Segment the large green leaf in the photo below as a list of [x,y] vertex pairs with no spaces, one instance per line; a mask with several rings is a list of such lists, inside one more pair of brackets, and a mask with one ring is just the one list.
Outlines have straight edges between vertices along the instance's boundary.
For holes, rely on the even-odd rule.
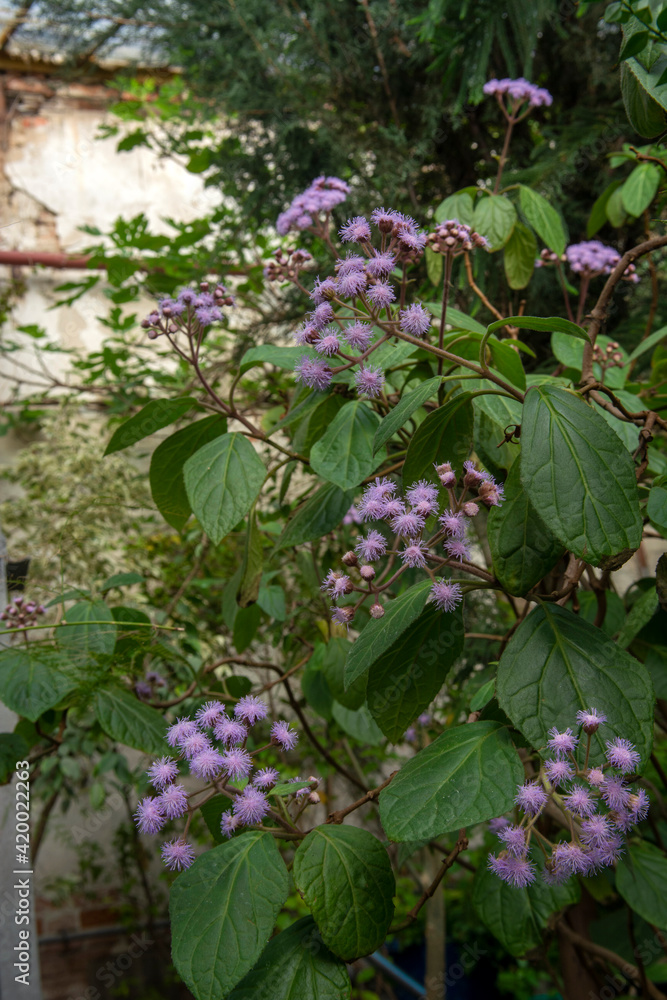
[[55,706],[76,687],[76,681],[72,674],[69,661],[55,650],[34,643],[25,648],[10,648],[0,651],[0,699],[9,709],[34,722],[47,710]]
[[139,701],[136,696],[119,687],[109,687],[96,692],[94,704],[95,713],[101,727],[108,736],[124,745],[153,754],[163,754],[166,749],[165,739],[166,723],[162,714],[157,710]]
[[659,606],[658,595],[656,589],[652,588],[642,593],[634,603],[618,634],[616,641],[620,648],[626,649],[638,634],[653,617]]
[[612,558],[621,554],[622,561],[638,548],[642,534],[642,522],[633,461],[629,453],[618,446],[618,438],[600,415],[575,394],[557,387],[539,386],[530,389],[525,398],[522,423],[521,480],[530,500],[540,517],[567,548],[594,565],[609,564]]
[[651,752],[654,695],[650,678],[643,664],[618,647],[605,633],[563,607],[545,604],[534,609],[518,628],[501,657],[497,674],[496,693],[500,706],[530,743],[538,749],[546,746],[549,729],[555,726],[561,731],[576,724],[576,712],[594,707],[607,715],[608,720],[592,739],[591,758],[597,763],[603,761],[604,741],[614,736],[631,738],[645,762]]
[[334,699],[346,708],[354,711],[360,708],[365,702],[366,678],[361,676],[352,684],[345,686],[345,670],[346,662],[352,643],[347,639],[340,637],[333,637],[325,644],[321,661],[321,669],[328,688]]
[[507,197],[500,195],[490,195],[479,200],[474,210],[472,228],[489,240],[491,252],[497,251],[507,243],[511,235],[517,220],[516,210]]
[[417,716],[429,706],[444,683],[449,670],[463,648],[464,628],[461,608],[451,613],[444,613],[430,603],[420,615],[370,667],[367,688],[367,702],[371,715],[387,738],[396,744]]
[[597,199],[593,204],[587,225],[587,238],[591,239],[607,221],[607,214],[606,210],[607,204],[612,195],[622,184],[622,180],[617,179],[612,182]]
[[505,498],[503,504],[490,510],[487,523],[487,534],[492,556],[495,575],[505,590],[514,595],[523,596],[550,571],[562,555],[564,548],[538,516],[520,482],[519,466],[516,462],[510,470],[505,485]]
[[416,410],[420,408],[425,402],[436,394],[442,382],[441,378],[437,377],[426,380],[415,389],[404,395],[400,401],[387,415],[381,422],[375,434],[373,442],[373,453],[377,452],[406,422]]
[[311,465],[314,471],[343,490],[348,490],[360,484],[375,468],[379,459],[374,457],[372,445],[374,435],[379,423],[379,417],[363,400],[358,399],[349,402],[341,408],[325,434],[312,448],[310,457]]
[[371,953],[383,943],[393,916],[395,881],[386,849],[370,832],[356,827],[330,824],[320,826],[311,831],[298,848],[294,857],[293,873],[296,885],[312,912],[325,944],[338,956],[349,961]]
[[350,997],[351,986],[345,963],[333,955],[326,947],[315,923],[311,917],[304,917],[271,939],[254,967],[228,996],[227,1000],[346,1000]]
[[259,831],[249,831],[204,853],[194,864],[177,878],[171,889],[170,904],[173,961],[180,975],[197,1000],[222,1000],[248,973],[260,956],[272,933],[276,918],[288,894],[290,879],[272,835]]
[[260,491],[266,476],[264,464],[250,442],[241,433],[227,433],[217,438],[201,448],[187,460],[183,468],[185,487],[191,507],[213,544],[217,545],[250,510]]
[[186,461],[200,448],[226,432],[226,420],[218,416],[210,416],[181,429],[161,443],[154,451],[151,460],[149,474],[149,481],[153,500],[166,522],[179,531],[184,527],[192,512],[185,487],[183,476],[183,467]]
[[517,290],[525,288],[533,277],[538,250],[537,242],[534,233],[528,227],[517,221],[510,238],[505,245],[504,254],[504,265],[505,273],[509,287]]
[[473,882],[473,904],[481,921],[512,955],[519,956],[542,944],[542,933],[553,913],[576,902],[579,897],[579,886],[574,878],[559,886],[548,886],[540,878],[527,888],[520,889],[507,884],[486,868],[480,866]]
[[240,373],[243,374],[251,368],[260,364],[267,363],[280,368],[292,370],[298,361],[306,354],[313,354],[304,347],[284,347],[268,344],[264,344],[245,351],[240,364]]
[[641,341],[628,357],[628,361],[632,362],[646,352],[662,342],[667,336],[667,325],[653,332],[648,338]]
[[650,491],[646,510],[652,524],[663,536],[667,537],[667,489],[660,486],[654,486]]
[[639,135],[650,138],[657,136],[667,128],[667,86],[663,85],[658,88],[657,83],[665,67],[665,59],[659,59],[655,68],[650,71],[646,70],[638,60],[633,58],[621,64],[621,87],[626,113],[632,126]]
[[333,483],[326,483],[298,508],[293,517],[289,520],[276,544],[276,549],[293,546],[322,537],[339,526],[353,501],[355,494],[351,491],[345,492]]
[[332,716],[341,728],[350,736],[361,744],[367,746],[380,746],[384,741],[384,737],[381,731],[374,721],[365,705],[357,710],[349,710],[335,700],[332,705]]
[[667,858],[663,851],[651,844],[645,842],[638,844],[629,844],[626,856],[619,861],[616,868],[616,887],[619,893],[631,908],[648,922],[662,929],[667,929]]
[[492,333],[508,325],[541,332],[557,332],[564,333],[588,343],[588,337],[584,329],[571,321],[558,317],[513,316],[502,320],[495,321],[487,327],[487,332]]
[[72,655],[85,656],[89,654],[112,655],[116,640],[116,625],[110,609],[103,600],[78,602],[66,612],[66,624],[61,622],[57,628],[56,633],[58,644]]
[[622,186],[622,198],[624,206],[630,215],[639,216],[651,203],[657,192],[661,178],[661,170],[652,163],[641,163],[633,170]]
[[519,185],[520,195],[520,207],[527,220],[549,249],[560,255],[564,253],[566,242],[566,237],[561,219],[558,213],[544,197],[525,185]]
[[195,406],[197,401],[186,396],[185,398],[152,400],[145,405],[139,412],[127,420],[115,431],[104,452],[104,456],[123,450],[174,422]]
[[400,596],[387,603],[384,616],[380,619],[370,619],[353,645],[349,654],[345,670],[345,682],[347,687],[351,686],[359,677],[366,674],[372,665],[419,616],[424,608],[432,585],[431,581],[427,580],[413,586]]
[[[569,368],[575,368],[578,372],[582,369],[584,345],[576,340],[559,332],[555,332],[552,336],[551,342],[552,350],[557,359]],[[614,349],[614,353],[619,353],[622,358],[622,365],[607,368],[604,374],[604,382],[607,387],[614,389],[622,389],[627,377],[627,367],[628,359],[626,353],[622,347],[618,346]],[[603,336],[598,336],[596,343],[604,352],[611,343],[611,338]],[[602,371],[598,363],[594,362],[593,370],[595,375],[601,379]],[[636,405],[636,398],[633,404]]]
[[386,834],[392,840],[401,842],[430,839],[501,815],[512,807],[517,785],[523,781],[523,768],[506,727],[495,721],[479,721],[447,730],[406,764],[392,782],[380,795],[380,816]]
[[456,220],[467,225],[472,225],[473,221],[474,208],[472,195],[470,189],[465,189],[448,196],[436,209],[434,215],[436,222],[440,223],[449,220]]
[[470,393],[462,392],[428,414],[411,439],[407,452],[402,472],[403,483],[406,487],[423,478],[439,483],[433,464],[449,461],[458,472],[462,471],[463,462],[468,456],[472,447],[474,416]]

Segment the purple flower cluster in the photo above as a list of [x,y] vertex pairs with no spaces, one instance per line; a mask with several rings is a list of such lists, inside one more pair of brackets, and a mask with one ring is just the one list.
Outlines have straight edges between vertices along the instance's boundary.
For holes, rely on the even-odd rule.
[[[527,782],[518,787],[515,803],[525,815],[519,824],[511,824],[503,817],[492,821],[490,827],[504,845],[499,854],[489,856],[489,869],[511,885],[521,888],[531,884],[536,879],[536,867],[528,854],[533,835],[546,856],[542,876],[548,884],[561,883],[576,874],[589,875],[616,863],[623,851],[625,834],[648,814],[649,798],[644,788],[632,790],[626,779],[640,762],[640,755],[629,741],[619,737],[606,741],[606,762],[603,767],[588,767],[591,737],[607,719],[594,708],[576,713],[580,733],[568,728],[561,732],[556,728],[550,730],[547,745],[554,757],[545,761],[539,779]],[[558,810],[572,832],[571,840],[548,841],[536,828],[536,821],[549,804]],[[584,735],[586,739],[585,763],[581,768],[577,762],[576,753]]]
[[460,222],[455,219],[444,221],[435,227],[434,231],[428,236],[427,244],[434,252],[456,256],[464,252],[468,252],[477,248],[489,249],[489,243],[487,239],[471,229],[471,227]]
[[135,691],[138,697],[142,700],[148,700],[154,696],[156,689],[167,688],[167,683],[166,679],[156,671],[147,671],[143,680],[137,681],[135,685]]
[[[620,254],[613,248],[597,240],[591,240],[569,245],[565,251],[565,259],[574,272],[590,278],[605,274],[609,274],[621,259]],[[640,279],[634,264],[630,264],[624,273],[624,278],[636,284]]]
[[[346,523],[384,522],[395,538],[389,546],[386,534],[374,527],[359,537],[355,549],[342,556],[346,567],[357,570],[361,579],[358,584],[342,572],[330,570],[321,587],[336,603],[356,591],[361,595],[354,606],[348,605],[332,607],[332,621],[347,626],[353,621],[356,611],[370,595],[374,599],[369,613],[375,618],[383,617],[384,610],[380,601],[381,588],[374,583],[376,571],[372,564],[386,555],[389,549],[398,556],[403,568],[429,569],[429,562],[439,568],[469,559],[470,553],[467,535],[469,523],[479,512],[481,504],[488,507],[500,505],[503,498],[503,488],[487,472],[478,469],[473,461],[466,461],[460,481],[449,462],[436,465],[436,473],[447,495],[448,506],[442,511],[438,486],[424,480],[415,483],[400,497],[397,486],[389,477],[378,478],[365,489],[361,499],[346,515]],[[434,576],[429,601],[445,612],[452,612],[462,600],[461,584]],[[432,536],[426,540],[424,534],[428,518],[440,516]],[[444,557],[431,550],[441,541],[444,548]]]
[[25,601],[24,597],[19,596],[11,601],[0,615],[0,620],[6,623],[5,628],[8,630],[23,629],[33,627],[37,624],[38,618],[46,612],[46,607],[33,601]]
[[483,92],[487,95],[508,96],[513,104],[519,105],[527,101],[530,107],[543,106],[551,106],[553,100],[552,96],[546,89],[540,88],[521,77],[517,79],[506,78],[489,80],[483,87]]
[[[191,795],[197,795],[207,787],[223,791],[233,799],[232,809],[222,816],[221,829],[226,836],[231,836],[236,829],[260,823],[269,811],[268,794],[279,781],[279,771],[270,767],[255,769],[254,757],[260,751],[250,752],[246,747],[250,728],[265,719],[268,713],[266,704],[255,696],[248,695],[237,702],[230,717],[221,702],[209,701],[198,710],[194,719],[180,718],[167,730],[166,741],[175,756],[164,756],[153,762],[147,773],[157,794],[143,799],[137,806],[135,821],[140,833],[157,834],[168,821],[177,819],[194,811],[185,787],[177,781],[180,771],[179,760],[188,767],[191,775],[207,783]],[[162,856],[165,863],[172,871],[189,867],[194,859],[194,852],[182,836],[163,845]],[[278,720],[271,725],[270,744],[284,751],[293,750],[299,735],[286,721]],[[242,791],[227,783],[246,781]]]
[[223,319],[222,307],[234,305],[234,298],[220,282],[211,291],[209,281],[201,281],[198,292],[191,288],[184,289],[174,298],[166,298],[160,301],[158,310],[152,312],[140,322],[142,327],[148,331],[147,335],[152,341],[162,334],[172,336],[181,332],[192,333],[203,329]]
[[287,210],[279,215],[276,224],[276,229],[280,235],[285,235],[291,230],[305,230],[315,226],[317,217],[321,214],[329,215],[332,209],[345,200],[350,191],[350,186],[339,178],[322,176],[315,179],[305,191],[294,198]]

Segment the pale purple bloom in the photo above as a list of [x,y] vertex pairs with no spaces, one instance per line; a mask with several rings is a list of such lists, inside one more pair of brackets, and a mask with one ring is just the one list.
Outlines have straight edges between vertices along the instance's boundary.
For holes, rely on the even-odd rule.
[[186,718],[177,719],[176,723],[170,726],[167,731],[166,738],[167,743],[172,747],[179,745],[181,741],[185,736],[197,732],[197,725],[193,720]]
[[470,558],[470,552],[468,544],[465,539],[455,538],[449,538],[444,543],[444,548],[448,555],[452,559],[456,559],[461,562]]
[[549,748],[556,753],[559,758],[567,754],[575,751],[579,738],[575,736],[569,726],[564,732],[560,733],[556,727],[552,727],[549,731],[550,738],[548,741]]
[[599,713],[595,708],[591,708],[590,711],[581,710],[577,712],[576,717],[578,724],[582,726],[585,732],[589,734],[596,732],[600,724],[606,722],[607,717],[603,714]]
[[595,812],[596,806],[588,791],[581,786],[575,786],[564,798],[564,802],[566,806],[571,812],[580,817],[589,817]]
[[462,601],[463,597],[460,585],[450,580],[446,581],[441,579],[436,579],[432,585],[429,597],[429,601],[435,604],[437,608],[448,613],[454,611],[458,604]]
[[341,227],[339,231],[340,238],[344,242],[355,242],[364,243],[370,241],[371,235],[370,225],[364,217],[358,216],[348,220],[345,226]]
[[639,753],[635,749],[633,744],[626,739],[617,738],[612,741],[606,741],[607,750],[605,755],[610,764],[625,773],[629,773],[634,771],[641,758]]
[[401,536],[406,536],[412,538],[416,537],[420,532],[424,526],[424,519],[413,512],[409,511],[398,515],[391,520],[391,527],[394,532]]
[[515,857],[511,855],[497,857],[489,855],[488,862],[489,868],[504,881],[517,888],[524,888],[533,882],[535,878],[535,867],[527,858]]
[[380,230],[384,232],[390,232],[394,227],[403,217],[398,211],[391,209],[387,210],[383,208],[377,208],[371,214],[371,220],[373,224],[377,225]]
[[591,768],[587,776],[587,780],[592,787],[601,788],[605,781],[605,776],[603,772],[600,768]]
[[599,815],[595,815],[583,820],[581,824],[581,837],[582,843],[589,847],[601,847],[611,838],[613,831],[609,819],[605,816]]
[[362,521],[383,519],[386,515],[386,499],[379,497],[365,495],[357,507]]
[[298,734],[295,730],[290,728],[289,724],[285,721],[280,720],[272,723],[271,732],[272,742],[278,744],[284,751],[288,751],[294,748],[298,741]]
[[499,834],[501,830],[502,830],[509,825],[509,820],[505,817],[502,816],[491,819],[488,824],[489,831],[495,834]]
[[271,789],[275,786],[279,779],[279,774],[278,770],[272,767],[267,767],[256,772],[252,779],[252,784],[261,790]]
[[334,278],[328,277],[322,280],[318,276],[315,280],[313,288],[309,295],[315,305],[319,305],[323,302],[329,300],[335,293],[336,290]]
[[215,322],[220,321],[223,317],[221,310],[215,306],[201,306],[195,309],[195,314],[198,321],[201,326],[208,326]]
[[483,91],[485,95],[508,94],[514,101],[523,102],[527,101],[531,107],[536,106],[550,106],[553,100],[552,96],[546,89],[540,88],[522,77],[515,79],[505,78],[500,80],[493,79],[484,84]]
[[374,562],[386,553],[386,541],[383,535],[379,531],[371,529],[365,537],[360,538],[355,547],[355,549],[366,562]]
[[258,721],[266,718],[268,711],[266,704],[257,697],[253,695],[248,695],[239,699],[234,708],[234,716],[246,722],[250,725],[254,725]]
[[405,513],[405,506],[403,502],[397,498],[389,498],[384,501],[384,508],[383,517],[387,519],[397,517],[404,513]]
[[190,767],[191,773],[200,778],[209,781],[217,776],[222,769],[223,761],[223,757],[218,751],[210,747],[197,754],[190,762]]
[[359,322],[355,322],[347,326],[343,335],[348,344],[354,349],[362,351],[366,350],[370,344],[373,336],[373,329],[367,324]]
[[425,726],[429,725],[432,721],[432,717],[430,713],[424,712],[419,715],[417,721],[420,725]]
[[403,332],[416,337],[421,337],[429,331],[431,323],[431,315],[425,310],[421,304],[416,303],[409,306],[404,310],[400,312],[400,328]]
[[620,255],[615,249],[604,244],[597,240],[590,240],[568,246],[565,251],[565,255],[572,270],[576,273],[584,273],[589,275],[609,274],[620,260]]
[[222,812],[220,826],[222,834],[228,838],[232,837],[235,831],[240,824],[237,816],[234,816],[231,811]]
[[180,741],[179,746],[184,756],[189,760],[211,747],[209,740],[203,733],[197,731],[186,736]]
[[329,357],[333,356],[340,351],[340,343],[336,332],[328,332],[319,338],[313,345],[314,349],[319,353]]
[[353,504],[352,504],[343,518],[342,525],[357,524],[363,523],[359,513],[358,508]]
[[375,483],[369,485],[363,494],[368,497],[374,497],[385,498],[393,496],[396,491],[396,486],[394,482],[387,477],[376,477]]
[[224,713],[224,707],[222,703],[218,701],[209,701],[202,706],[196,713],[196,718],[201,727],[212,727],[217,719]]
[[630,795],[628,804],[628,808],[634,818],[634,822],[639,823],[647,816],[649,810],[650,802],[648,794],[643,788],[638,788],[636,792]]
[[167,819],[175,819],[185,814],[188,807],[187,794],[183,785],[177,784],[173,784],[165,788],[158,800],[162,811]]
[[395,254],[388,252],[378,253],[367,262],[366,267],[368,274],[375,278],[388,276],[394,268],[396,264]]
[[349,185],[339,178],[322,176],[315,179],[306,190],[295,197],[287,210],[280,214],[276,223],[276,229],[280,235],[285,235],[292,229],[304,230],[313,225],[313,216],[317,216],[320,212],[328,213],[337,205],[345,200],[350,191]]
[[329,570],[327,576],[321,585],[320,589],[332,596],[335,600],[341,598],[349,591],[351,582],[349,577],[338,571]]
[[375,305],[378,310],[389,307],[395,299],[395,291],[392,285],[384,280],[379,280],[367,290],[367,295],[369,300]]
[[538,814],[546,803],[548,798],[547,794],[541,786],[535,782],[528,782],[519,786],[514,801],[521,809],[529,815],[534,816]]
[[544,769],[549,781],[554,785],[559,785],[570,779],[574,776],[574,769],[568,761],[564,760],[550,760],[545,762]]
[[404,740],[410,743],[416,742],[417,736],[417,731],[415,727],[411,725],[405,732],[404,736]]
[[347,627],[348,629],[354,617],[354,609],[348,606],[346,607],[331,607],[331,619],[333,623]]
[[605,781],[602,787],[602,797],[610,809],[621,809],[626,808],[630,798],[630,793],[621,777],[608,777]]
[[377,396],[381,393],[385,383],[385,377],[382,369],[378,366],[363,366],[355,373],[355,384],[359,395],[373,398]]
[[618,861],[622,854],[624,849],[623,841],[621,837],[617,835],[613,835],[599,847],[591,849],[591,856],[596,866],[604,866],[613,865]]
[[163,813],[159,799],[150,797],[147,797],[139,802],[134,816],[137,827],[140,833],[147,834],[154,834],[158,832],[166,822],[166,818]]
[[152,764],[146,773],[154,787],[159,790],[163,789],[172,782],[178,773],[178,764],[171,758],[167,756],[163,756]]
[[411,568],[424,568],[426,565],[426,555],[429,549],[423,540],[412,539],[398,554],[403,563]]
[[295,373],[296,379],[311,388],[315,388],[319,391],[324,391],[331,383],[333,376],[331,369],[323,359],[315,359],[305,356],[295,366]]
[[554,847],[551,858],[554,876],[558,877],[567,878],[574,874],[585,874],[590,870],[591,864],[590,858],[579,845],[573,842],[560,842]]
[[523,857],[527,852],[526,836],[524,828],[516,825],[507,825],[498,832],[499,839],[504,843],[506,848],[509,853],[517,857]]
[[615,827],[626,834],[636,822],[632,813],[629,809],[617,809],[610,814]]
[[358,254],[349,254],[344,258],[337,261],[335,266],[338,275],[342,276],[354,273],[363,273],[365,270],[366,258]]
[[310,315],[310,320],[317,328],[321,330],[330,323],[331,323],[334,318],[334,314],[333,309],[329,302],[326,301],[319,304],[316,308]]
[[248,731],[245,725],[241,722],[235,719],[230,719],[226,715],[216,722],[214,729],[215,738],[222,742],[227,748],[238,743],[243,743],[247,737]]
[[482,483],[485,479],[486,475],[476,467],[475,462],[471,460],[467,460],[463,462],[464,475],[463,479],[466,486],[476,486]]
[[256,788],[250,786],[246,786],[241,795],[235,798],[233,805],[233,811],[239,823],[246,826],[259,824],[269,810],[269,804],[265,795]]
[[197,298],[197,293],[193,289],[189,288],[185,288],[179,292],[178,297],[179,302],[185,305],[192,305]]
[[366,275],[362,272],[353,272],[343,275],[339,275],[336,284],[337,293],[340,299],[354,298],[361,294],[366,288]]
[[248,776],[252,767],[252,760],[248,752],[242,748],[233,748],[222,754],[224,769],[232,780],[237,780]]
[[167,869],[179,871],[189,868],[195,860],[195,855],[193,847],[182,839],[178,838],[174,840],[163,844],[161,850],[161,857]]
[[408,217],[404,217],[399,223],[396,228],[396,236],[401,247],[404,252],[413,253],[421,253],[426,245],[427,235],[424,231],[419,230],[414,220]]
[[410,504],[414,506],[426,503],[432,505],[437,505],[438,495],[438,488],[424,480],[419,480],[410,487],[406,492],[406,498]]
[[460,539],[464,539],[466,530],[466,518],[463,513],[448,509],[440,516],[439,521],[440,524],[450,536]]
[[314,344],[320,335],[319,329],[311,323],[306,322],[295,331],[293,335],[295,342],[298,346],[309,346]]

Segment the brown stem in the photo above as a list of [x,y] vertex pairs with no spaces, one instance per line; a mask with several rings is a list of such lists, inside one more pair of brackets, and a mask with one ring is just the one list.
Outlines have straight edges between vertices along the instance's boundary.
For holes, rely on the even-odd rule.
[[[636,985],[641,987],[642,981],[640,972],[637,967],[626,961],[623,957],[612,951],[587,939],[573,930],[561,919],[558,924],[558,931],[569,941],[579,949],[594,955],[620,970],[624,976],[633,980]],[[648,996],[653,1000],[667,1000],[665,994],[659,990],[651,982],[647,981]]]
[[516,119],[512,116],[508,118],[508,125],[500,157],[498,163],[498,169],[495,183],[493,191],[494,196],[498,193],[503,171],[508,158],[508,153],[513,129]]
[[468,847],[468,841],[465,829],[461,829],[455,846],[443,860],[442,866],[430,885],[422,894],[420,898],[404,920],[398,925],[390,930],[394,933],[410,925],[417,917],[424,904],[432,897],[440,884],[446,873],[456,860],[459,854]]
[[327,824],[340,824],[347,815],[369,802],[375,802],[383,789],[388,786],[398,772],[394,771],[390,775],[381,785],[368,791],[359,799],[343,809],[330,813],[326,821]]

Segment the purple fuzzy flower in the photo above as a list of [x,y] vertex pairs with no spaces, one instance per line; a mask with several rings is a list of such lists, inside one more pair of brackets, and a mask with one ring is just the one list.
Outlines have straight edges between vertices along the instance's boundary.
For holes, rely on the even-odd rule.
[[224,770],[232,780],[237,780],[248,777],[252,767],[252,760],[249,754],[245,749],[239,748],[232,748],[221,755],[222,757]]
[[395,299],[395,291],[392,285],[384,280],[379,280],[367,290],[367,296],[368,298],[378,310],[388,308]]
[[648,793],[642,788],[638,788],[636,792],[630,795],[628,804],[628,808],[633,818],[633,822],[638,823],[642,821],[647,815],[649,810],[650,804]]
[[597,712],[596,708],[591,708],[590,711],[581,710],[577,712],[576,717],[578,724],[582,726],[583,730],[588,734],[592,734],[596,732],[600,724],[605,723],[607,717],[603,714]]
[[547,802],[548,796],[542,787],[535,782],[528,782],[519,786],[514,801],[525,813],[532,816],[536,816]]
[[359,395],[371,398],[377,397],[381,393],[385,383],[385,377],[382,369],[378,366],[371,366],[367,365],[360,368],[355,375],[355,384]]
[[345,299],[354,298],[360,295],[366,288],[366,276],[364,272],[351,272],[351,273],[339,276],[336,283],[337,294],[340,299]]
[[461,562],[470,558],[470,553],[468,544],[465,539],[457,538],[449,538],[444,543],[444,548],[450,559],[456,559]]
[[163,844],[161,850],[161,857],[167,869],[179,871],[189,868],[195,860],[195,854],[192,846],[180,838],[174,840]]
[[310,294],[310,298],[316,306],[322,304],[322,302],[328,301],[335,294],[336,288],[334,279],[328,277],[322,280],[318,276],[315,280],[313,288]]
[[294,748],[298,741],[298,733],[294,730],[290,728],[289,724],[285,721],[280,720],[273,723],[271,729],[271,733],[272,741],[281,747],[284,751],[288,751]]
[[359,539],[355,548],[355,550],[365,562],[373,562],[377,560],[386,553],[386,541],[383,535],[377,530],[370,530],[366,536]]
[[347,326],[344,333],[344,338],[351,347],[356,350],[365,351],[370,344],[373,336],[373,329],[366,323],[356,322]]
[[383,519],[386,515],[386,499],[372,495],[365,495],[357,507],[362,521]]
[[607,750],[605,755],[610,764],[624,773],[629,773],[634,771],[641,758],[639,753],[635,749],[633,744],[626,739],[617,738],[612,741],[606,741]]
[[421,540],[413,539],[398,554],[403,563],[411,568],[424,568],[426,565],[426,555],[428,552],[428,548],[425,542]]
[[187,288],[180,291],[178,295],[178,301],[185,305],[192,305],[197,298],[197,294],[192,288]]
[[579,817],[583,818],[592,816],[596,808],[596,804],[591,797],[589,792],[581,786],[575,786],[564,798],[564,802],[567,808],[573,813]]
[[340,238],[344,242],[350,242],[365,243],[370,241],[371,237],[371,231],[369,223],[364,217],[359,216],[349,219],[347,222],[339,231]]
[[180,742],[179,746],[184,756],[189,760],[211,747],[209,740],[203,733],[198,731],[185,736]]
[[194,757],[190,762],[190,769],[192,774],[202,779],[209,781],[217,776],[222,769],[223,763],[223,756],[211,746]]
[[167,820],[162,811],[160,801],[156,798],[147,797],[139,802],[134,816],[135,822],[140,833],[145,834],[155,834],[160,830]]
[[342,259],[337,261],[336,265],[336,269],[338,276],[344,276],[353,273],[364,273],[366,261],[365,257],[358,254],[350,254]]
[[319,391],[324,391],[331,383],[333,376],[331,369],[323,359],[315,359],[307,357],[303,357],[296,365],[294,370],[296,379],[311,388],[315,388]]
[[440,516],[439,521],[440,524],[451,537],[459,539],[464,539],[466,530],[466,518],[463,513],[448,509]]
[[491,819],[488,824],[489,831],[495,834],[499,834],[502,829],[506,828],[509,824],[509,820],[505,817],[501,817],[503,816]]
[[177,784],[173,784],[165,788],[158,800],[162,811],[167,819],[175,819],[185,814],[188,806],[187,795],[186,791],[183,785]]
[[400,312],[400,329],[405,333],[415,337],[421,337],[425,335],[430,328],[431,322],[431,315],[425,310],[421,304],[415,303],[404,310]]
[[400,536],[412,538],[418,536],[424,526],[424,519],[413,512],[409,511],[398,515],[392,519],[390,523],[392,530]]
[[575,751],[579,738],[575,736],[569,726],[563,733],[559,732],[557,728],[553,727],[549,732],[550,739],[548,741],[548,747],[556,754],[559,759],[566,755]]
[[403,502],[397,498],[390,498],[384,501],[384,510],[383,517],[388,519],[397,517],[405,513],[405,506]]
[[326,326],[333,321],[334,317],[333,309],[329,302],[326,301],[319,304],[316,308],[310,315],[310,322],[318,329],[322,330]]
[[234,716],[251,725],[267,717],[268,709],[265,703],[260,699],[253,695],[248,695],[239,699],[234,708]]
[[146,773],[154,787],[161,791],[172,782],[178,773],[178,764],[171,758],[167,756],[163,756],[152,764]]
[[430,602],[435,604],[438,609],[448,613],[453,612],[458,605],[462,601],[463,597],[460,585],[450,580],[436,579],[431,588],[429,598]]
[[241,722],[235,719],[230,719],[225,715],[216,722],[214,729],[214,735],[216,739],[223,743],[226,747],[230,747],[235,744],[243,743],[247,737],[248,731],[245,725]]
[[414,506],[426,503],[437,507],[438,495],[438,489],[434,485],[429,483],[425,480],[419,480],[410,487],[406,492],[406,498],[410,504]]
[[630,797],[630,793],[621,777],[612,777],[606,778],[601,790],[603,799],[611,810],[623,809],[627,807]]
[[603,846],[612,836],[613,832],[610,821],[606,816],[599,815],[595,815],[585,819],[581,822],[581,841],[585,846],[599,848]]
[[221,310],[215,306],[201,306],[195,309],[195,314],[200,326],[208,326],[215,322],[219,321],[223,318]]
[[500,839],[505,845],[508,852],[515,857],[523,857],[527,852],[526,834],[524,828],[516,825],[507,825],[499,831],[498,835]]
[[196,713],[196,719],[200,726],[207,728],[212,727],[220,716],[224,714],[224,707],[222,703],[218,701],[209,701],[202,706]]
[[524,888],[533,882],[535,878],[535,867],[527,858],[515,857],[510,855],[497,857],[489,854],[488,865],[491,871],[504,881],[517,888]]
[[349,629],[349,627],[354,617],[354,608],[347,606],[349,607],[331,607],[331,621],[335,624],[343,626]]
[[371,222],[377,226],[381,232],[388,233],[401,221],[403,217],[398,211],[390,209],[378,208],[371,213]]
[[367,262],[366,267],[368,274],[375,278],[383,278],[389,275],[396,265],[396,258],[394,254],[389,252],[384,252],[375,255]]
[[329,570],[327,576],[323,582],[320,589],[324,591],[337,600],[349,592],[351,582],[349,577],[338,571]]
[[592,768],[587,775],[587,780],[590,785],[596,788],[601,788],[605,782],[605,776],[603,771],[599,768]]
[[176,723],[169,727],[167,731],[166,740],[170,747],[174,747],[180,744],[181,740],[186,736],[198,732],[197,724],[194,721],[187,718],[177,719]]
[[231,838],[239,825],[238,817],[234,816],[231,811],[222,812],[220,826],[222,834],[228,838]]
[[314,349],[319,353],[329,357],[333,356],[340,351],[340,344],[338,336],[336,332],[331,331],[326,333],[317,340],[313,345]]
[[279,779],[279,773],[277,769],[271,767],[267,767],[256,772],[252,779],[252,784],[261,790],[270,790],[275,786]]
[[265,795],[256,788],[250,786],[246,786],[241,795],[234,799],[233,810],[239,824],[246,826],[259,824],[269,810],[269,804]]
[[573,842],[559,842],[553,849],[551,860],[553,875],[559,880],[564,880],[575,874],[587,874],[591,867],[591,860],[585,851],[577,844]]
[[555,786],[562,784],[566,781],[570,780],[574,775],[574,769],[570,763],[565,760],[545,761],[544,769],[547,777],[551,783]]

